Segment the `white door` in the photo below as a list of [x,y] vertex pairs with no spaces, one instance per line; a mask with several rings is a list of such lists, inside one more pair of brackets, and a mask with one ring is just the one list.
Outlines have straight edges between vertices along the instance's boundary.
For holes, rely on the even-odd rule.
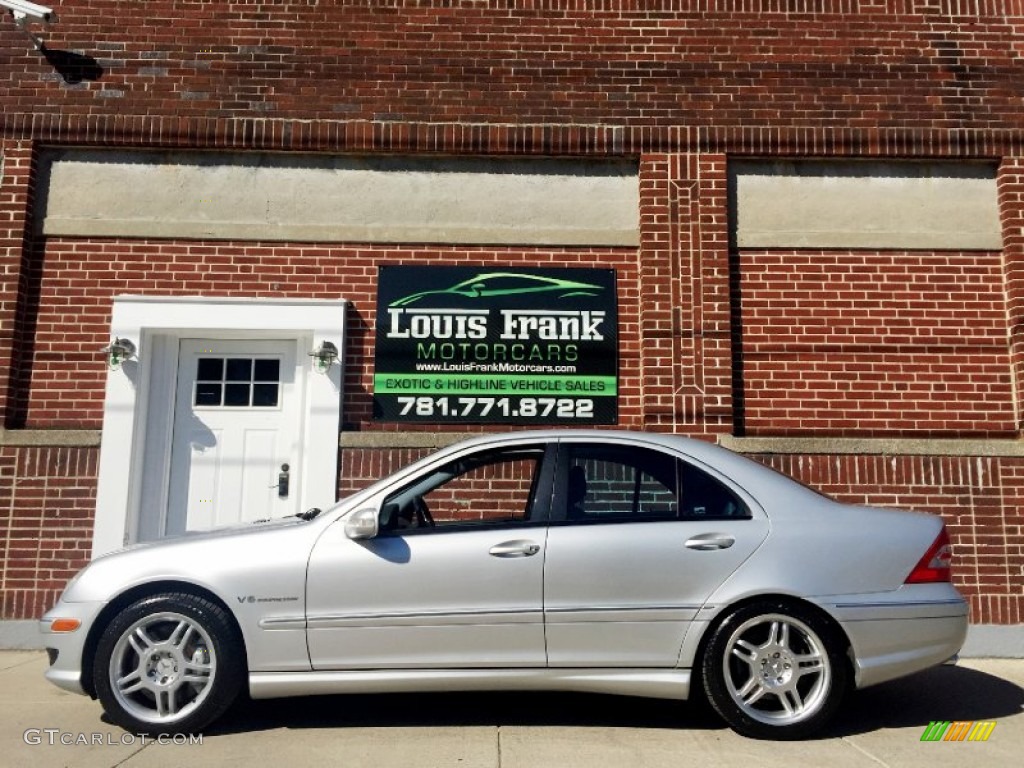
[[298,511],[300,467],[302,370],[296,366],[296,340],[269,341],[181,339],[179,349],[166,529],[168,535],[293,514]]

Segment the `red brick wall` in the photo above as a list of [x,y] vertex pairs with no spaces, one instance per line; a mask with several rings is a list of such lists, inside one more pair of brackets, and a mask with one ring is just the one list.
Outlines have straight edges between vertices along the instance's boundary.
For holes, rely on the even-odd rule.
[[404,263],[431,264],[597,266],[615,268],[625,313],[620,320],[620,417],[623,425],[640,423],[639,346],[634,297],[638,293],[636,253],[633,249],[406,247],[138,241],[55,239],[48,240],[40,263],[31,270],[31,291],[38,293],[38,310],[28,321],[34,330],[35,345],[24,350],[26,380],[18,390],[17,423],[33,428],[97,428],[101,427],[106,368],[98,351],[108,341],[112,297],[117,294],[337,298],[350,299],[343,419],[350,428],[372,427],[373,334],[378,265]]
[[0,448],[0,495],[5,501],[0,508],[0,616],[7,618],[36,618],[53,604],[69,579],[88,562],[91,552],[91,538],[95,504],[98,450],[86,448],[6,448]]
[[[98,428],[105,371],[96,350],[106,342],[111,298],[116,293],[350,297],[345,416],[348,428],[377,429],[369,420],[374,280],[378,263],[600,264],[618,269],[622,331],[622,425],[706,436],[722,434],[1011,436],[1019,434],[1024,367],[1024,201],[1020,59],[1024,4],[1021,0],[514,0],[369,0],[236,2],[65,0],[57,23],[40,31],[51,53],[41,56],[4,16],[0,27],[0,401],[5,426]],[[641,249],[417,248],[55,239],[45,243],[26,238],[34,149],[62,145],[342,152],[630,156],[641,158]],[[1000,201],[1006,247],[1003,253],[729,253],[725,163],[729,157],[1001,158]],[[1008,459],[793,457],[786,466],[802,477],[810,466],[835,468],[823,486],[852,499],[866,486],[877,502],[932,508],[950,521],[976,621],[1020,622],[1020,491],[1024,462]],[[3,616],[33,617],[85,555],[95,481],[95,449],[0,447],[0,499],[14,500],[3,508]],[[340,488],[358,488],[422,452],[345,449],[341,456]],[[834,309],[870,308],[851,323]],[[787,306],[778,294],[796,290],[807,299]]]
[[1016,433],[1012,372],[1006,335],[1007,315],[1002,261],[999,253],[849,252],[794,252],[741,252],[737,258],[738,315],[742,330],[741,373],[745,432],[749,435],[998,436]]
[[248,113],[256,117],[411,122],[681,126],[825,126],[843,129],[888,125],[966,128],[1014,128],[1020,126],[1019,28],[1022,10],[1019,1],[967,3],[950,0],[520,0],[340,0],[329,2],[227,2],[67,0],[59,4],[60,21],[41,33],[53,51],[82,51],[96,62],[86,67],[65,66],[74,81],[97,65],[104,71],[98,80],[64,84],[7,20],[0,28],[0,71],[18,73],[7,79],[0,100],[7,112],[59,111],[68,114],[173,115],[211,121],[202,129],[230,136],[234,126],[216,120]]

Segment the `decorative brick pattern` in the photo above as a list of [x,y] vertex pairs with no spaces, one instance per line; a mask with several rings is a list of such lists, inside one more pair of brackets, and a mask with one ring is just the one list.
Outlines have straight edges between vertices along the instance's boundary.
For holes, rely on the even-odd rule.
[[641,171],[641,279],[639,309],[643,347],[644,427],[656,431],[684,432],[693,435],[729,432],[732,426],[731,355],[728,267],[728,234],[725,215],[726,197],[725,157],[716,155],[648,155]]
[[10,422],[10,392],[14,390],[18,381],[17,361],[19,357],[18,349],[25,339],[18,331],[24,309],[25,283],[25,261],[31,251],[31,243],[28,237],[28,225],[31,196],[31,184],[33,155],[31,142],[1,140],[0,145],[0,418]]
[[1024,405],[1021,401],[1021,395],[1024,391],[1024,157],[1006,157],[1000,167],[997,179],[1003,235],[1003,264],[1010,344],[1010,352],[1016,407],[1016,425],[1019,430],[1024,427]]

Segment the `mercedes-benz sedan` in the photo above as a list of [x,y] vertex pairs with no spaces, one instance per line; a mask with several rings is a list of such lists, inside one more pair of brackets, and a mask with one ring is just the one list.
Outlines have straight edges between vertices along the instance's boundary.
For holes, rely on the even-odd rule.
[[46,677],[64,689],[97,697],[112,720],[130,731],[157,734],[201,730],[225,711],[245,685],[254,698],[391,691],[568,690],[686,699],[700,689],[732,729],[752,737],[790,739],[808,735],[832,717],[847,692],[907,675],[955,657],[965,637],[967,606],[950,582],[950,544],[942,520],[937,515],[841,505],[757,463],[710,444],[673,436],[623,432],[547,431],[485,436],[441,450],[321,512],[144,544],[96,559],[69,584],[59,602],[39,623],[52,661]]

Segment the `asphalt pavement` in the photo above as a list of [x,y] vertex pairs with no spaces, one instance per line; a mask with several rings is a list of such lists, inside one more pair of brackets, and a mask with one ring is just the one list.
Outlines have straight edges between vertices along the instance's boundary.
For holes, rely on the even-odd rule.
[[[104,721],[99,703],[57,689],[44,680],[45,655],[37,651],[1,651],[0,656],[0,766],[133,768],[192,765],[316,765],[421,768],[498,768],[610,766],[636,768],[669,766],[791,768],[795,765],[861,768],[920,766],[928,768],[1000,768],[1024,763],[1024,659],[970,659],[955,667],[942,667],[853,694],[832,726],[815,739],[801,742],[768,742],[742,738],[723,726],[703,704],[594,695],[501,693],[334,696],[242,702],[201,736],[172,739],[165,743],[142,739]],[[995,723],[986,741],[921,741],[931,722]]]

